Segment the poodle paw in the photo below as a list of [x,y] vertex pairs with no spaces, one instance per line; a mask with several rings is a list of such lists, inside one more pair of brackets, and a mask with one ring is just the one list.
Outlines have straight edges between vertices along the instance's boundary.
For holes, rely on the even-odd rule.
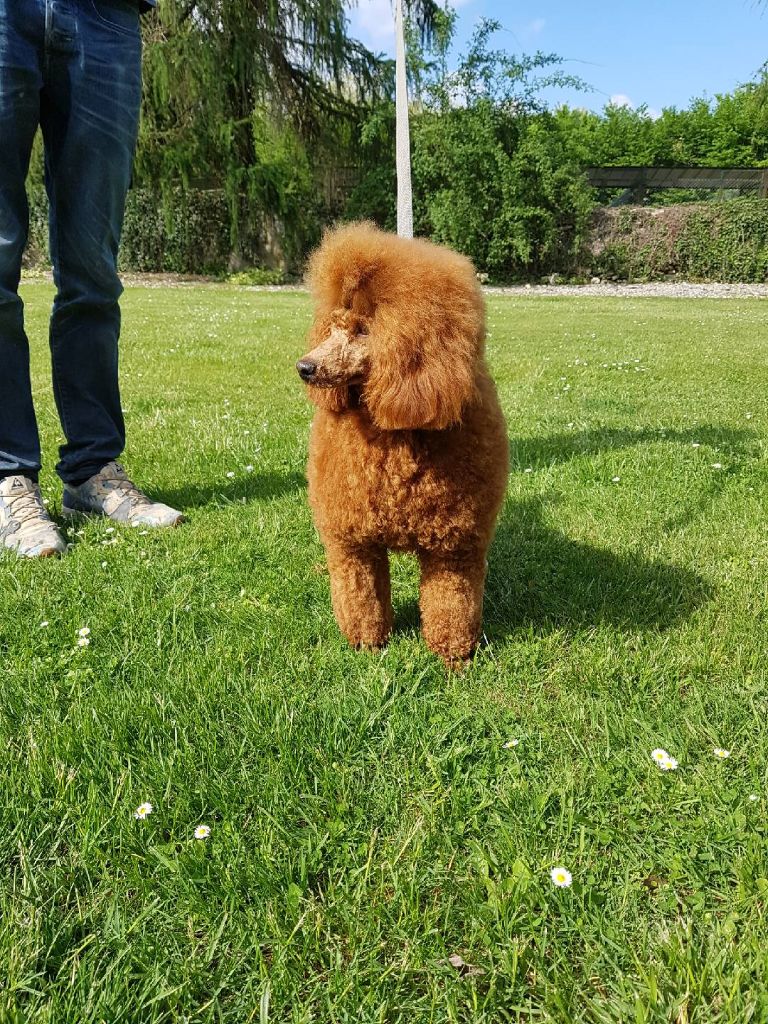
[[382,650],[387,644],[387,640],[373,642],[365,641],[361,641],[354,644],[355,649],[362,651],[375,653]]
[[425,638],[428,648],[442,660],[447,669],[456,672],[461,672],[469,665],[476,651],[477,641],[455,642],[430,642],[429,638]]
[[377,630],[342,630],[342,632],[351,646],[357,650],[370,651],[376,651],[386,646],[389,639],[389,632]]
[[457,674],[463,673],[471,664],[473,655],[471,654],[465,657],[460,657],[449,655],[440,655],[441,660],[448,671]]

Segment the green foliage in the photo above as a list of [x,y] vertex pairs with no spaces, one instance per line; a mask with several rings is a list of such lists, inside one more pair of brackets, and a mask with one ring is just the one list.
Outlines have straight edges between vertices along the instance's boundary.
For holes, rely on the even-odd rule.
[[603,212],[597,216],[587,250],[582,255],[584,273],[625,280],[649,280],[675,277],[690,280],[737,282],[762,282],[768,280],[768,199],[741,199],[677,207],[662,211],[627,207]]
[[41,183],[35,186],[28,184],[29,216],[29,231],[28,242],[24,257],[24,265],[28,268],[44,268],[49,266],[48,247],[48,201],[44,188]]
[[[569,156],[540,101],[540,91],[547,86],[581,84],[561,71],[559,57],[540,53],[519,57],[490,49],[490,39],[499,26],[493,22],[483,22],[455,72],[448,72],[440,54],[436,63],[416,58],[422,103],[412,114],[414,217],[417,232],[454,247],[471,257],[479,269],[497,279],[532,276],[566,260],[580,246],[592,204],[578,166]],[[369,119],[361,136],[369,168],[352,194],[345,214],[351,218],[368,216],[389,228],[393,227],[395,183],[390,152],[395,131],[392,106],[382,106]]]
[[[193,274],[221,274],[233,263],[258,263],[265,257],[261,245],[263,225],[242,210],[238,252],[234,252],[232,244],[232,214],[228,196],[221,190],[187,190],[178,188],[162,194],[149,189],[133,189],[128,194],[119,265],[123,271]],[[48,206],[45,191],[31,188],[30,193],[30,238],[24,264],[29,267],[48,266],[47,220]]]
[[[554,124],[566,149],[580,166],[606,166],[615,165],[759,167],[768,165],[768,74],[764,71],[757,80],[739,87],[731,94],[718,95],[713,99],[695,99],[687,109],[665,108],[655,117],[644,107],[633,109],[623,106],[608,105],[601,114],[561,106],[553,113]],[[670,191],[651,193],[649,202],[666,205],[681,202],[718,198],[715,192]],[[599,197],[606,200],[612,193],[606,192]]]
[[129,192],[120,259],[121,265],[125,270],[188,273],[214,273],[226,266],[230,254],[231,217],[227,198],[221,190],[191,190],[176,189],[161,197],[155,190],[137,189]]
[[[477,205],[458,203],[473,168],[467,161],[459,165],[465,178],[453,179],[453,199],[439,192],[430,204],[417,203],[422,226],[429,215],[432,236],[472,255],[480,269],[488,267],[495,278],[555,273],[571,277],[599,276],[624,280],[684,279],[757,282],[768,280],[768,200],[742,199],[695,205],[678,205],[669,209],[624,207],[592,213],[578,180],[575,189],[561,165],[548,163],[548,151],[538,152],[537,122],[532,123],[514,161],[508,161],[508,190],[486,202],[487,184]],[[231,209],[228,196],[221,190],[175,190],[163,199],[155,192],[140,189],[129,192],[120,262],[123,271],[229,275],[233,266],[244,266],[227,279],[244,285],[281,284],[287,279],[283,266],[273,267],[275,253],[264,248],[265,225],[249,211],[241,211],[238,250],[233,251]],[[39,189],[30,192],[30,241],[24,264],[29,268],[47,267],[47,199]],[[552,208],[526,206],[514,190],[519,180],[540,181],[547,174],[552,185]],[[379,211],[384,224],[395,216],[386,186],[370,194],[382,200]],[[568,223],[564,213],[559,220],[553,210],[568,210],[568,204],[582,204],[580,221]],[[441,122],[423,117],[418,132],[437,131]],[[354,193],[361,205],[357,215],[372,215],[361,188]],[[472,151],[474,120],[462,137]],[[477,188],[483,185],[483,164],[479,164]],[[363,181],[369,187],[377,180],[370,174]],[[483,233],[483,214],[487,217],[489,228]]]
[[[221,274],[255,265],[297,275],[325,225],[339,219],[369,218],[386,228],[395,229],[393,66],[349,39],[344,0],[278,0],[266,6],[258,0],[192,0],[187,4],[161,0],[159,15],[145,19],[145,94],[135,178],[137,189],[129,197],[121,265],[127,269]],[[672,242],[662,229],[639,242],[636,231],[620,233],[591,260],[596,241],[590,226],[593,209],[616,194],[589,190],[582,175],[585,166],[615,164],[768,166],[768,71],[729,94],[693,101],[686,110],[665,109],[656,117],[647,110],[608,105],[601,114],[564,107],[549,111],[542,99],[544,87],[585,85],[564,72],[562,59],[553,54],[517,55],[492,47],[497,22],[481,22],[466,52],[453,65],[449,60],[456,15],[422,0],[408,25],[415,231],[468,254],[483,273],[498,281],[581,274],[590,262],[598,273],[647,277],[684,274],[705,278],[746,274],[749,280],[763,279],[763,240],[749,207],[733,208],[734,216],[685,214],[687,235]],[[45,263],[46,235],[42,145],[37,137],[30,174],[32,197],[29,266]],[[722,198],[716,194],[675,191],[650,194],[653,206]]]
[[[229,195],[232,244],[238,249],[243,205],[257,208],[269,228],[272,245],[288,266],[296,264],[318,237],[321,225],[333,212],[316,199],[323,191],[323,171],[339,159],[343,136],[358,119],[360,105],[383,95],[392,85],[386,64],[349,36],[345,0],[226,0],[160,1],[158,12],[145,20],[144,107],[136,165],[137,184],[160,193],[164,202],[170,189],[194,187],[221,189]],[[409,6],[425,39],[442,18],[434,0],[413,0]]]
[[228,275],[226,279],[229,284],[244,286],[278,286],[286,283],[286,277],[282,270],[271,270],[263,268],[250,268],[247,270]]

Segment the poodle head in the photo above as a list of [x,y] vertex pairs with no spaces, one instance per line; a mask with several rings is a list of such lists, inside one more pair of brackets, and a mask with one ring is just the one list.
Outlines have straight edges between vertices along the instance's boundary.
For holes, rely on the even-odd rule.
[[364,222],[329,231],[310,261],[308,278],[315,302],[315,319],[310,335],[311,349],[297,364],[298,373],[307,384],[309,397],[316,404],[336,412],[363,405],[380,429],[443,429],[461,422],[464,409],[477,397],[476,377],[483,360],[484,326],[483,300],[471,262],[454,252],[423,240],[404,240]]

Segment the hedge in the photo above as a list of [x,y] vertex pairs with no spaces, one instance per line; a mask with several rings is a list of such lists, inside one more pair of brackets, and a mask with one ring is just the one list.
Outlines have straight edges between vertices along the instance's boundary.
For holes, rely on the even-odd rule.
[[[221,190],[174,190],[162,195],[151,190],[137,189],[128,193],[120,259],[121,270],[136,272],[164,272],[217,275],[251,266],[273,265],[280,262],[281,255],[277,246],[269,242],[270,235],[264,221],[245,208],[240,210],[237,220],[238,230],[233,230],[232,207],[228,196]],[[48,203],[44,190],[30,190],[30,235],[25,260],[27,267],[45,267],[49,266],[47,234]]]
[[[551,265],[546,272],[572,278],[597,276],[619,280],[643,280],[678,279],[733,282],[762,282],[768,280],[768,199],[737,199],[661,207],[621,207],[596,210],[587,240],[577,259],[566,266]],[[243,206],[238,212],[238,232],[234,232],[231,203],[223,190],[176,190],[162,197],[149,190],[133,190],[129,193],[120,262],[123,271],[218,275],[253,267],[285,269],[276,225]],[[47,267],[47,203],[44,193],[33,191],[30,196],[30,240],[25,260],[26,266]]]

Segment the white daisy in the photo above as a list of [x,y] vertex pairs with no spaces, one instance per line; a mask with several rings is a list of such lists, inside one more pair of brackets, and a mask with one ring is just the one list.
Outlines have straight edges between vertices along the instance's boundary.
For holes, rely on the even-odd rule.
[[149,802],[144,802],[138,806],[134,813],[134,818],[138,820],[145,820],[153,811],[153,805]]
[[507,741],[503,744],[503,749],[510,749],[515,747],[519,744],[520,740],[518,738],[514,738]]
[[656,763],[660,764],[667,760],[670,756],[666,750],[662,748],[657,748],[652,751],[650,756]]
[[203,840],[209,837],[211,830],[209,826],[201,824],[202,825],[198,825],[194,831],[194,838],[198,840]]
[[550,873],[551,880],[556,887],[564,888],[569,887],[572,883],[572,873],[562,866],[559,866],[552,869]]
[[660,768],[665,771],[670,771],[678,769],[678,762],[675,758],[668,755],[666,759],[659,764]]
[[84,648],[90,645],[90,638],[86,636],[80,636],[77,641],[77,646],[83,648]]
[[748,798],[750,802],[755,802],[759,799],[757,794],[750,794]]
[[235,477],[235,473],[232,471],[230,471],[226,473],[226,477],[229,479],[233,479]]
[[722,760],[727,759],[730,755],[730,751],[724,748],[716,747],[713,751],[715,757]]
[[78,636],[82,638],[90,636],[91,632],[90,627],[83,627],[78,630]]

